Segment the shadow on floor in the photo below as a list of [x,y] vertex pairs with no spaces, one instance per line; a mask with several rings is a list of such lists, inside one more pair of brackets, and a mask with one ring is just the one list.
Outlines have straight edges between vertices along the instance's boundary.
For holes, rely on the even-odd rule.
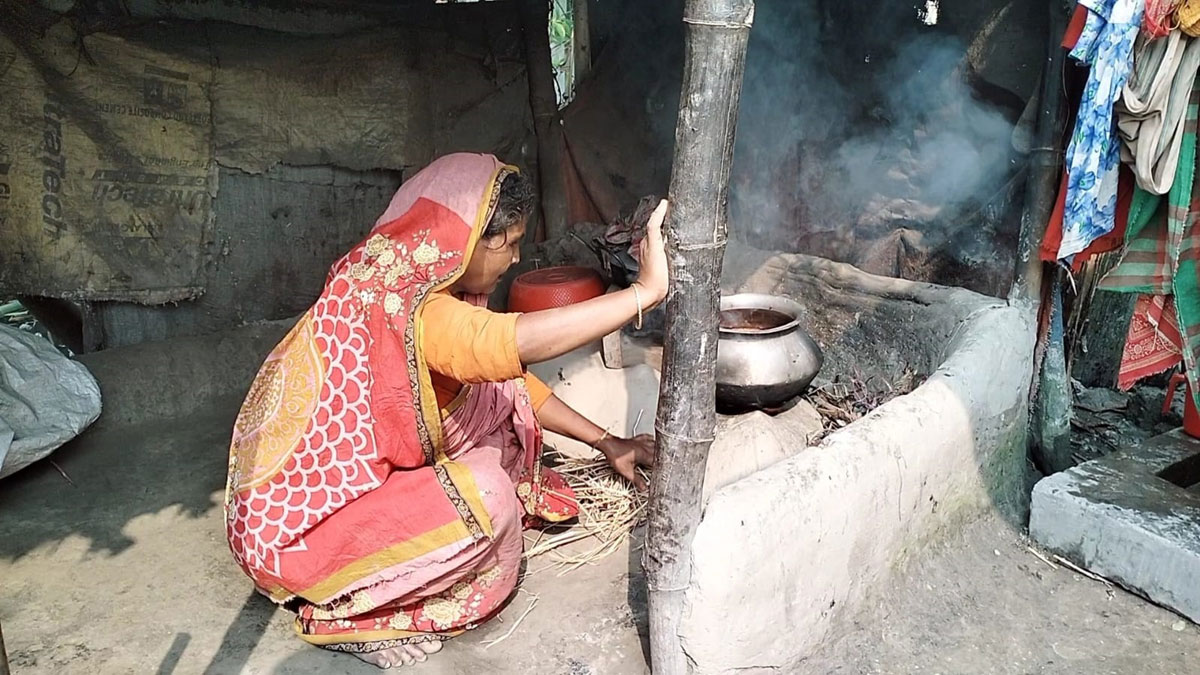
[[183,654],[191,640],[191,633],[177,633],[173,642],[167,653],[164,657],[157,671],[157,675],[172,675],[175,671]]
[[272,615],[275,611],[275,606],[258,592],[251,590],[236,618],[227,629],[222,639],[221,646],[205,670],[203,675],[219,675],[225,673],[242,672],[255,648],[267,630]]
[[[88,539],[91,550],[116,554],[134,543],[122,530],[134,518],[176,507],[189,517],[199,517],[220,505],[212,495],[223,489],[227,470],[229,438],[239,401],[227,401],[206,412],[184,419],[85,433],[40,462],[4,480],[0,487],[0,559],[16,560],[43,545],[77,535]],[[180,462],[180,453],[202,453]]]
[[650,649],[648,603],[648,593],[642,566],[642,555],[646,533],[646,526],[642,525],[631,532],[628,559],[628,577],[627,600],[637,632],[645,662],[650,664]]

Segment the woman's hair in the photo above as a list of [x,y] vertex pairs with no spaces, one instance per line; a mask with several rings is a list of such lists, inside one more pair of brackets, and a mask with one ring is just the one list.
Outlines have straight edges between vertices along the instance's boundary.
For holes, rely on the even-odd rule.
[[496,206],[491,218],[485,227],[483,233],[483,237],[492,237],[504,234],[508,228],[518,223],[530,214],[535,203],[535,191],[531,180],[524,173],[509,173],[502,181]]

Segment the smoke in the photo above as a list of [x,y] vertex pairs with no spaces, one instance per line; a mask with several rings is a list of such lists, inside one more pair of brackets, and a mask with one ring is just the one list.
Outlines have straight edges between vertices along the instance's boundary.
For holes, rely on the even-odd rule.
[[[883,127],[845,140],[838,154],[836,168],[845,175],[852,194],[865,194],[874,189],[897,187],[897,196],[909,196],[925,203],[956,206],[980,195],[986,188],[997,189],[995,184],[1009,169],[1012,126],[1000,112],[974,98],[961,70],[966,50],[951,37],[933,36],[904,44],[898,54],[881,72],[883,107],[879,112]],[[899,184],[890,179],[897,171],[908,180]]]
[[797,212],[797,194],[804,191],[801,150],[808,146],[816,147],[843,136],[847,119],[844,113],[853,103],[852,92],[838,82],[827,50],[818,42],[820,21],[814,2],[758,3],[755,26],[752,31],[744,79],[731,190],[731,207],[734,231],[748,234],[751,239],[801,218]]
[[748,54],[731,193],[732,227],[752,243],[804,251],[852,262],[870,242],[900,227],[918,230],[927,246],[949,248],[961,228],[972,225],[956,219],[985,203],[1013,172],[1012,125],[1000,110],[977,98],[968,81],[965,43],[923,25],[917,7],[901,3],[760,2]]

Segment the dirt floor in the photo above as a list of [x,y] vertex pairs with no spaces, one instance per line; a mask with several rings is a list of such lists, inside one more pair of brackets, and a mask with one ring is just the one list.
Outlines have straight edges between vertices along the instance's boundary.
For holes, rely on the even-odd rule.
[[1029,541],[1000,518],[988,518],[975,523],[910,562],[895,583],[855,617],[852,630],[806,662],[799,672],[841,674],[1115,675],[1182,675],[1196,672],[1200,660],[1200,627],[1116,587],[1085,577],[1061,565],[1055,569],[1029,551]]
[[[292,635],[290,616],[257,594],[233,562],[224,539],[221,500],[235,402],[168,425],[158,424],[91,435],[52,456],[72,482],[45,461],[0,484],[0,620],[14,673],[378,673],[355,658],[307,646]],[[599,563],[560,578],[534,560],[531,574],[499,619],[458,640],[420,669],[430,675],[472,672],[507,674],[555,673],[578,675],[645,672],[643,648],[635,620],[646,620],[640,583],[629,583],[630,558],[627,547]],[[536,605],[506,639],[491,646],[487,643],[508,634],[536,597]]]
[[[45,461],[0,484],[0,618],[15,673],[375,673],[352,657],[305,646],[291,634],[290,617],[256,594],[232,562],[224,541],[220,503],[228,436],[236,401],[176,421],[93,433],[52,456],[71,481]],[[855,617],[847,631],[793,673],[1161,673],[1190,674],[1200,658],[1200,630],[1167,611],[1063,568],[1054,569],[1031,554],[1020,534],[1003,521],[987,519],[912,559],[892,586]],[[468,672],[570,675],[645,674],[643,643],[646,604],[627,548],[598,564],[560,577],[538,564],[500,619],[449,644],[445,652],[418,669],[431,675]]]

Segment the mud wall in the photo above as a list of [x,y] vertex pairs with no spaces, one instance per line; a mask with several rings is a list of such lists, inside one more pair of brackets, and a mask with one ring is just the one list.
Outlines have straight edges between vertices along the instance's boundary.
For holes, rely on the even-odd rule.
[[[800,437],[790,457],[717,490],[707,505],[691,549],[692,572],[681,629],[684,646],[696,674],[809,672],[803,660],[819,645],[854,630],[854,610],[874,600],[907,558],[986,512],[997,512],[1019,529],[1028,515],[1026,444],[1028,382],[1033,360],[1034,313],[972,292],[869,275],[847,265],[796,255],[777,255],[746,280],[725,278],[726,290],[779,293],[794,298],[807,308],[805,326],[827,350],[826,370],[875,366],[881,359],[903,361],[929,376],[915,391],[893,399],[811,447]],[[763,626],[782,627],[786,638]]]
[[[27,238],[1,244],[0,294],[69,298],[86,321],[93,347],[116,346],[291,316],[312,302],[330,262],[361,237],[400,180],[436,155],[455,150],[489,151],[537,173],[520,26],[513,2],[464,3],[205,0],[47,0],[1,5],[0,88],[20,58],[33,63],[39,91],[100,91],[91,103],[54,122],[64,130],[61,143],[91,144],[86,162],[70,160],[57,187],[114,198],[67,225],[67,238],[43,239],[41,144],[28,144],[23,157],[39,190],[24,210]],[[731,210],[731,236],[756,246],[820,255],[880,274],[951,284],[999,296],[1009,284],[1022,183],[1021,116],[1037,81],[1047,8],[1030,0],[979,0],[942,7],[932,26],[911,3],[759,0],[742,116]],[[646,194],[666,192],[683,55],[682,1],[597,0],[590,5],[594,68],[563,115],[568,144],[570,224],[607,221]],[[885,73],[915,39],[944,47],[939,82],[954,94],[942,116],[967,107],[992,122],[986,179],[952,199],[929,192],[938,177],[953,173],[932,160],[953,153],[912,151],[937,115],[889,120]],[[104,140],[115,126],[88,111],[133,109],[139,122],[154,122],[180,104],[178,84],[161,71],[189,74],[187,105],[199,109],[190,130],[201,211],[165,199],[140,209],[124,203],[148,192],[131,182],[156,148],[110,153]],[[848,139],[873,148],[874,134],[891,150],[861,162],[888,178],[877,191],[846,192],[844,148]],[[13,116],[29,138],[40,138],[48,121],[40,105]],[[0,169],[12,171],[15,142],[0,134]],[[844,120],[838,135],[816,133],[826,119]],[[832,92],[821,87],[829,81],[871,83]],[[186,67],[166,68],[154,59],[174,59]],[[141,127],[122,136],[148,139]],[[959,135],[971,142],[970,124]]]

